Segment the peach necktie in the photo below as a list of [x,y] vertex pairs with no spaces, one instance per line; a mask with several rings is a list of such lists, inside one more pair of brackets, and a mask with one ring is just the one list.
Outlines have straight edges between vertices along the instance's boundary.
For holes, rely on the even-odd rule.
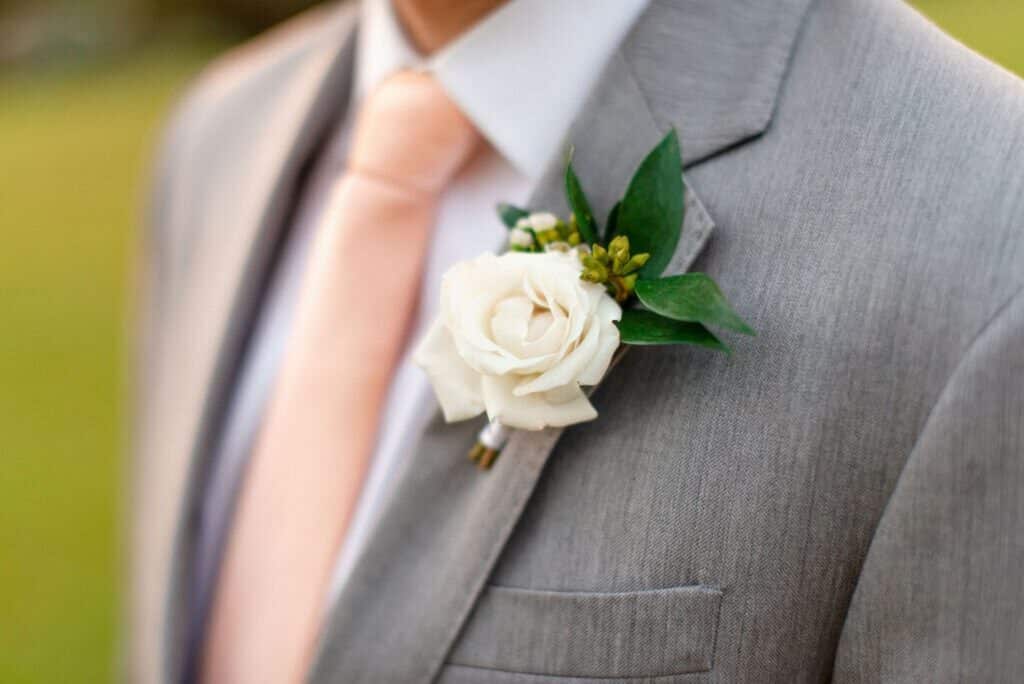
[[322,620],[333,564],[358,497],[376,439],[379,417],[414,307],[440,195],[480,142],[478,133],[430,75],[400,71],[370,93],[357,119],[347,168],[336,189],[329,216],[316,237],[298,303],[295,327],[240,494],[213,601],[200,677],[206,684],[286,684],[301,681],[310,666]]

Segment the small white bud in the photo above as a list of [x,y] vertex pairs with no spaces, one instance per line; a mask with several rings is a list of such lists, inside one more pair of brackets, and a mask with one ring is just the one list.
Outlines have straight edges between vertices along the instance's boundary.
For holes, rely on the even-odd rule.
[[534,242],[532,234],[526,230],[518,226],[509,232],[509,244],[513,246],[527,248],[532,247]]
[[545,251],[550,252],[569,253],[571,249],[570,245],[566,242],[562,241],[549,242],[545,247]]
[[529,217],[530,224],[533,229],[537,231],[542,231],[551,229],[556,226],[558,221],[557,217],[553,214],[545,212],[532,213]]
[[524,229],[532,227],[529,216],[525,216],[518,219],[515,225],[515,228]]

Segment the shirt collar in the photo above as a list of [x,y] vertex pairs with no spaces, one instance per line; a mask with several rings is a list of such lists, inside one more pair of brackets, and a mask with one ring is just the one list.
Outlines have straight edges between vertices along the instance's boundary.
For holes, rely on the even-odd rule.
[[365,95],[389,75],[404,68],[412,68],[420,66],[424,61],[406,37],[393,12],[390,0],[363,0],[357,49],[355,83],[355,102],[360,103]]
[[364,0],[356,83],[356,100],[389,74],[402,68],[417,67],[431,71],[456,103],[505,159],[531,180],[538,179],[549,161],[553,158],[603,68],[650,0],[629,0],[595,3],[589,0],[511,0],[428,60],[424,60],[406,38],[393,12],[390,0]]

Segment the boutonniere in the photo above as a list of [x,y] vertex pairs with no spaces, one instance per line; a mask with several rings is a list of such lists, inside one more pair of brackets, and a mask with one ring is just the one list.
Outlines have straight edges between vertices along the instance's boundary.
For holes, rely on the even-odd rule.
[[702,272],[661,277],[678,244],[683,223],[684,195],[679,142],[673,130],[641,162],[620,201],[613,207],[602,231],[595,219],[570,157],[565,174],[565,192],[571,212],[566,221],[548,212],[530,211],[502,203],[497,212],[509,230],[509,251],[501,255],[487,254],[456,264],[442,277],[440,314],[415,352],[414,361],[427,372],[447,422],[469,419],[485,412],[490,420],[469,455],[484,468],[489,467],[506,441],[509,429],[535,430],[572,425],[598,417],[583,388],[597,385],[625,345],[694,345],[728,353],[728,349],[711,328],[751,335],[755,333],[733,310],[715,282]]

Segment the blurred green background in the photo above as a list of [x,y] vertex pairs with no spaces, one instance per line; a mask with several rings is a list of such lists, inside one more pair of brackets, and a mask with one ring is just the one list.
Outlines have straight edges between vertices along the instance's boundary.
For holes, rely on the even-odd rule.
[[[0,665],[0,682],[104,682],[114,678],[123,552],[120,547],[124,473],[124,419],[131,261],[154,136],[174,95],[210,56],[310,4],[312,0],[74,0],[43,2],[0,0]],[[957,38],[1017,73],[1024,74],[1024,3],[1019,0],[919,0],[916,5]]]

